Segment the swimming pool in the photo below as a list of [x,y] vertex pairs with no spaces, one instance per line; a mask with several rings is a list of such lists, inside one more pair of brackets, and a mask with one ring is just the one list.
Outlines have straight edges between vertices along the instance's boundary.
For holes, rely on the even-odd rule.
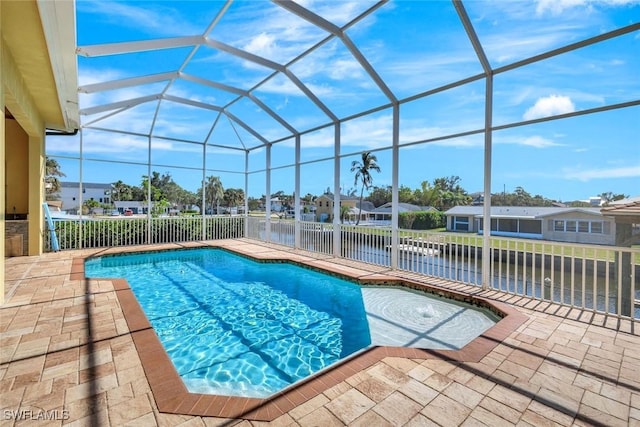
[[[266,397],[371,345],[386,345],[454,349],[460,348],[495,323],[486,313],[480,316],[469,306],[445,303],[434,301],[424,294],[394,288],[362,287],[352,282],[287,263],[260,263],[220,249],[203,248],[107,256],[85,261],[85,276],[126,279],[189,392],[248,397]],[[469,334],[466,329],[469,324],[476,326]]]
[[207,248],[110,256],[85,261],[85,276],[90,277],[118,277],[126,279],[182,379],[190,392],[257,397],[265,397],[321,370],[341,359],[370,345],[371,341],[359,286],[354,283],[290,264],[280,263],[258,263],[222,250]]

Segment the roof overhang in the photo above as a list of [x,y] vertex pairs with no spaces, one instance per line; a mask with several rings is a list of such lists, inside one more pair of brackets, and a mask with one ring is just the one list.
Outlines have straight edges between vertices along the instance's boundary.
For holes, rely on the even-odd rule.
[[[29,0],[2,2],[2,37],[22,80],[23,86],[27,93],[20,96],[27,96],[39,114],[46,128],[64,131],[71,131],[79,128],[77,87],[78,83],[77,60],[75,51],[76,41],[75,1],[64,1]],[[19,104],[19,100],[15,100],[12,106],[9,99],[7,105],[18,120],[25,113]]]
[[634,201],[627,203],[623,204],[619,204],[606,207],[601,210],[602,214],[606,216],[614,217],[616,222],[621,223],[631,223],[633,224],[640,223],[640,201]]

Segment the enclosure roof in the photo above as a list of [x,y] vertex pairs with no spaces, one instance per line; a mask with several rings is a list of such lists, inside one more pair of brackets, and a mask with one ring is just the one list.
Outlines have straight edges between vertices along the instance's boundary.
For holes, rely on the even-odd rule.
[[[580,213],[590,215],[595,215],[600,216],[600,208],[583,208],[561,207],[546,207],[524,206],[491,206],[490,214],[492,218],[542,218],[551,216],[564,215],[571,213]],[[478,217],[483,217],[483,206],[456,206],[444,212],[447,215],[472,215]]]
[[[78,45],[82,124],[85,129],[110,130],[168,140],[178,140],[247,152],[359,117],[367,112],[390,111],[393,106],[502,73],[561,54],[569,46],[583,46],[638,31],[637,7],[630,9],[632,15],[602,13],[601,26],[581,28],[578,10],[557,11],[551,2],[446,1],[325,1],[299,2],[276,0],[272,1],[162,2],[77,2],[78,11],[93,18],[90,22],[78,21]],[[611,103],[627,102],[624,79],[618,79]],[[402,138],[419,140],[427,137],[424,127],[404,132]],[[365,130],[375,146],[376,125]],[[481,94],[471,92],[465,95],[470,99]],[[356,139],[363,133],[362,129],[353,132]],[[534,25],[529,17],[539,16]]]

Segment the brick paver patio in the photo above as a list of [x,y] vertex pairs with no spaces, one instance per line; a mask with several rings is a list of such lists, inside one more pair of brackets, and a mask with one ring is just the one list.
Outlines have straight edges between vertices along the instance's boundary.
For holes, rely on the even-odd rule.
[[[144,317],[135,317],[136,305],[124,280],[84,280],[80,259],[98,253],[121,252],[121,249],[72,251],[5,259],[6,303],[0,307],[0,425],[164,426],[263,425],[337,426],[510,425],[553,425],[640,426],[640,334],[631,322],[515,296],[434,280],[434,285],[508,304],[517,322],[490,346],[475,359],[428,352],[412,354],[374,349],[358,361],[349,362],[306,383],[293,392],[255,407],[251,402],[189,394],[181,395],[162,359],[163,351],[155,349],[157,342]],[[428,278],[418,278],[362,264],[326,258],[281,247],[243,239],[209,242],[260,258],[286,258],[351,275],[399,277],[430,283]],[[198,416],[182,414],[215,412],[232,416]],[[257,414],[271,422],[244,419]],[[170,405],[173,413],[160,412]],[[181,245],[166,245],[162,248],[175,248]],[[183,396],[172,400],[170,394]],[[150,352],[161,356],[149,357]]]

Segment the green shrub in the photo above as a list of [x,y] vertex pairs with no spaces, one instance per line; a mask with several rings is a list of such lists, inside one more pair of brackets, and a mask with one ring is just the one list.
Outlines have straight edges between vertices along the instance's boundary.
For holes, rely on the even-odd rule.
[[399,214],[398,223],[400,229],[427,230],[441,228],[446,226],[446,218],[443,212],[437,211],[421,211],[417,212],[405,212]]

